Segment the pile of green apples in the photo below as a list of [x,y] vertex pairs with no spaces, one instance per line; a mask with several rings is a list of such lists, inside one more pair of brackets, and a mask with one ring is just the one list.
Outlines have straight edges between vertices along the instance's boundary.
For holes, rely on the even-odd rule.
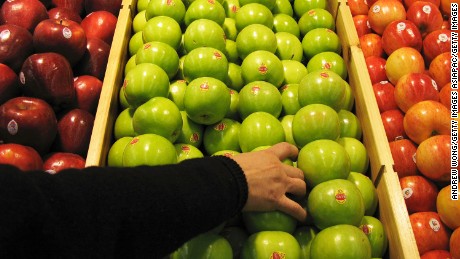
[[121,110],[114,124],[114,142],[108,153],[107,164],[113,166],[161,165],[178,163],[186,159],[218,155],[231,156],[240,153],[263,149],[280,142],[286,141],[297,146],[300,150],[297,161],[284,161],[303,170],[308,188],[308,196],[298,201],[309,213],[308,223],[301,222],[279,211],[261,212],[245,212],[214,230],[196,237],[171,254],[173,258],[382,258],[387,248],[387,238],[381,222],[375,217],[378,201],[375,187],[369,177],[369,157],[362,141],[362,131],[359,119],[354,113],[354,95],[347,81],[348,71],[341,53],[341,41],[335,30],[335,18],[327,9],[327,0],[196,0],[192,1],[172,0],[138,0],[136,5],[128,51],[129,55],[119,96]]

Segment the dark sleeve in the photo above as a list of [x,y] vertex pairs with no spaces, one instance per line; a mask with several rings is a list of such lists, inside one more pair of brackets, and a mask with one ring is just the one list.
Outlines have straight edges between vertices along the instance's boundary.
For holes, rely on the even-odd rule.
[[[5,251],[9,248],[16,252],[22,245],[36,249],[43,255],[53,257],[60,254],[65,258],[160,258],[172,252],[187,240],[220,224],[240,212],[247,199],[247,185],[245,177],[239,165],[231,159],[222,156],[188,160],[176,165],[152,167],[118,168],[104,168],[92,167],[81,170],[68,169],[53,176],[43,172],[29,172],[25,173],[13,172],[12,167],[0,167],[0,251]],[[24,232],[29,237],[24,241]],[[24,242],[33,242],[32,247]]]

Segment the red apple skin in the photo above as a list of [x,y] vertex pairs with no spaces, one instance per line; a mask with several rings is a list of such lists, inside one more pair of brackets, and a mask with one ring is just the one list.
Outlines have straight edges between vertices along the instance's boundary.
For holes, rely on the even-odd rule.
[[87,38],[87,44],[85,53],[78,63],[75,67],[74,70],[77,76],[84,75],[91,75],[96,77],[101,80],[103,80],[105,73],[107,65],[109,55],[110,51],[110,45],[100,39],[96,38]]
[[46,102],[41,99],[28,97],[17,97],[9,100],[0,106],[0,139],[5,143],[16,143],[32,147],[42,155],[48,152],[57,134],[57,120],[54,112],[51,106]]
[[118,16],[118,14],[121,8],[122,0],[85,0],[84,4],[86,13],[90,13],[96,11],[101,11],[101,10],[110,12],[116,16]]
[[54,7],[61,7],[66,8],[72,10],[77,13],[81,15],[84,13],[84,0],[52,0],[51,6]]
[[445,250],[432,250],[423,254],[420,258],[423,259],[451,259],[452,257],[449,251]]
[[436,135],[428,138],[419,144],[417,148],[416,157],[416,162],[418,170],[421,174],[434,181],[443,182],[450,180],[450,150],[451,144],[450,139],[450,135]]
[[34,48],[37,53],[54,52],[61,54],[68,60],[71,66],[74,66],[81,58],[86,50],[86,36],[84,31],[80,24],[71,20],[53,19],[47,19],[40,22],[35,28],[33,36],[33,42]]
[[8,66],[4,64],[0,63],[0,105],[9,100],[20,95],[19,83],[17,74]]
[[398,20],[406,20],[406,11],[404,6],[401,1],[395,0],[378,0],[369,7],[368,17],[372,30],[381,36],[386,26],[393,21]]
[[26,29],[22,27],[12,24],[4,24],[0,26],[0,63],[7,65],[17,73],[19,72],[23,63],[27,57],[33,53],[33,37],[31,33]]
[[451,236],[450,239],[450,250],[449,250],[452,256],[452,259],[459,259],[460,257],[460,246],[457,244],[460,244],[460,227],[458,228],[457,228],[453,231]]
[[397,172],[399,179],[404,177],[417,175],[418,173],[417,167],[415,161],[415,157],[417,148],[415,144],[411,140],[407,139],[397,139],[399,140],[390,141],[389,144],[390,150],[394,163],[393,168],[395,172]]
[[67,107],[71,107],[75,104],[76,96],[75,90],[73,84],[73,73],[72,68],[66,58],[59,54],[51,52],[39,53],[33,54],[26,59],[19,74],[21,88],[24,95],[43,99],[49,103],[57,111],[58,111]]
[[350,9],[352,16],[361,15],[367,15],[369,10],[369,7],[366,0],[348,0],[347,3]]
[[50,19],[64,19],[71,20],[80,24],[82,20],[81,16],[73,10],[62,7],[55,7],[48,10],[48,15]]
[[407,209],[409,214],[417,212],[430,211],[436,211],[436,200],[438,193],[438,189],[436,185],[425,177],[418,175],[410,176],[403,177],[399,179],[401,188]]
[[435,81],[429,76],[424,73],[410,73],[401,77],[395,87],[395,100],[398,106],[403,112],[407,112],[407,110],[415,104],[421,101],[428,100],[439,101],[439,94],[437,85]]
[[366,34],[372,33],[368,20],[368,18],[367,14],[363,15],[356,15],[352,17],[358,36],[359,37],[360,37]]
[[94,116],[90,113],[84,110],[80,109],[73,109],[66,112],[59,118],[58,123],[58,132],[55,143],[56,144],[53,149],[57,152],[68,152],[77,154],[83,157],[87,157],[86,156],[88,149],[93,126],[94,124]]
[[84,158],[79,155],[73,153],[61,152],[55,152],[47,155],[44,159],[43,166],[43,170],[51,174],[55,174],[65,169],[73,168],[80,169],[84,168],[86,162]]
[[436,81],[437,85],[442,86],[443,86],[450,82],[451,77],[450,73],[451,65],[451,56],[452,58],[450,51],[449,52],[445,52],[440,54],[433,59],[429,66],[429,73],[432,78]]
[[437,56],[445,52],[450,52],[451,42],[451,33],[449,29],[440,29],[429,33],[423,40],[423,55],[425,59],[426,64],[430,64],[433,59]]
[[389,110],[384,112],[380,114],[386,134],[388,142],[400,139],[406,138],[406,136],[403,125],[404,115],[401,110],[397,109],[392,109],[394,110]]
[[430,2],[439,7],[440,6],[440,2],[442,1],[439,0],[403,0],[403,2],[407,10],[414,2],[421,1]]
[[94,115],[95,115],[100,96],[102,89],[103,82],[97,78],[93,76],[88,75],[85,75],[74,78],[74,86],[76,90],[77,99],[77,103],[76,107],[87,111]]
[[385,53],[383,47],[382,43],[382,39],[380,35],[373,33],[369,33],[359,37],[360,46],[363,52],[365,58],[372,56],[383,57]]
[[428,251],[435,250],[447,250],[449,246],[449,236],[450,234],[447,228],[440,219],[439,215],[435,212],[418,212],[410,215],[409,217],[416,241],[419,252],[422,255]]
[[407,20],[412,21],[418,28],[423,38],[429,33],[436,30],[441,29],[443,21],[442,15],[438,7],[432,3],[423,1],[417,1],[412,4],[407,10]]
[[98,38],[102,40],[108,44],[111,45],[113,38],[117,21],[117,16],[110,12],[106,11],[94,11],[83,18],[81,24],[88,38],[94,38],[92,37]]
[[370,56],[365,59],[366,64],[369,76],[370,76],[371,83],[374,84],[384,81],[388,81],[388,79],[386,73],[386,59],[385,59],[381,57],[374,56]]
[[31,147],[19,144],[13,143],[6,144],[0,144],[0,164],[8,164],[16,167],[23,171],[41,170],[43,163],[43,161],[40,155],[36,150]]
[[437,199],[437,210],[440,217],[444,224],[452,230],[454,230],[460,227],[460,200],[452,200],[451,195],[452,189],[450,184],[441,189],[438,194]]
[[389,55],[399,48],[404,47],[411,47],[419,51],[423,50],[422,49],[422,37],[418,29],[412,21],[406,20],[398,20],[394,21],[387,25],[382,35],[382,43],[383,49],[387,55]]
[[440,6],[439,7],[443,15],[447,16],[449,19],[450,21],[451,13],[451,0],[441,0]]
[[14,24],[22,27],[26,29],[30,32],[33,32],[37,24],[43,20],[48,19],[48,15],[47,10],[43,3],[38,0],[15,0],[13,1],[8,1],[4,2],[0,10],[0,24]]
[[451,81],[441,88],[441,89],[439,93],[440,102],[449,109],[450,112],[451,110],[451,98],[453,89],[451,87]]
[[390,110],[397,109],[398,107],[395,100],[395,93],[394,95],[395,88],[390,82],[386,81],[383,81],[373,84],[373,90],[377,103],[380,113]]

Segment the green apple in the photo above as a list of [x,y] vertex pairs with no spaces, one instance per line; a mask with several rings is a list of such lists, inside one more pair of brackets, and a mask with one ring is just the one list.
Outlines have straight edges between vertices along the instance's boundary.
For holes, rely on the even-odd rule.
[[146,19],[148,20],[154,17],[159,16],[167,16],[172,18],[181,24],[184,18],[186,10],[185,4],[180,0],[150,0],[150,1],[146,8]]
[[[250,152],[254,152],[264,150],[269,148],[272,146],[268,146],[269,145],[265,146],[261,146],[257,147],[250,151]],[[293,159],[287,158],[281,161],[283,162],[283,163],[291,166],[295,166],[294,163],[295,162],[291,160]]]
[[230,244],[232,248],[234,258],[240,258],[241,251],[243,247],[244,243],[245,243],[249,236],[247,232],[243,227],[237,226],[227,226],[218,234],[224,237]]
[[298,94],[299,84],[293,83],[291,84],[287,84],[280,88],[281,93],[282,109],[282,114],[287,115],[294,115],[299,111],[301,107],[298,100]]
[[345,137],[341,137],[336,141],[343,146],[347,152],[350,158],[351,167],[350,169],[351,171],[366,174],[369,166],[369,158],[366,147],[364,145],[361,141],[355,138]]
[[181,115],[183,123],[181,131],[176,141],[176,143],[180,143],[189,144],[194,146],[198,148],[201,147],[202,141],[203,143],[204,126],[193,121],[188,117],[185,111],[181,111]]
[[274,32],[268,27],[264,25],[260,24],[250,24],[242,29],[237,35],[236,40],[237,49],[239,57],[243,60],[251,53],[257,50],[264,50],[273,53],[277,50],[277,39]]
[[306,67],[302,62],[295,60],[282,60],[283,67],[284,71],[284,79],[283,83],[284,85],[289,84],[300,84],[301,80],[308,74],[308,71]]
[[179,109],[180,111],[184,110],[184,99],[185,91],[187,87],[187,83],[185,80],[179,79],[180,80],[175,80],[170,83],[168,98],[174,102]]
[[179,69],[176,75],[176,80],[185,80],[185,78],[183,72],[184,71],[183,66],[185,58],[187,55],[185,54],[181,56],[180,55],[179,62]]
[[292,17],[294,13],[293,8],[291,4],[290,0],[276,0],[275,2],[275,6],[273,7],[272,12],[274,14],[284,14],[288,15]]
[[[347,224],[359,227],[360,224],[364,215],[365,209],[362,195],[358,188],[350,181],[342,179],[332,179],[319,184],[312,189],[309,195],[307,204],[309,213],[311,214],[315,226],[322,230],[335,225],[343,224]],[[313,247],[315,240],[313,240],[311,250]],[[325,257],[328,258],[337,258],[335,257]],[[320,235],[321,231],[317,236]]]
[[244,245],[241,254],[241,259],[258,259],[281,258],[300,258],[300,246],[296,239],[290,234],[286,232],[282,231],[263,231],[252,234],[248,239]]
[[133,137],[137,135],[133,128],[132,122],[132,118],[134,114],[135,109],[131,108],[126,108],[118,114],[114,124],[114,136],[115,140],[117,140],[123,137]]
[[148,3],[149,5],[150,0],[138,0],[136,6],[137,13],[138,12],[140,12],[147,9]]
[[211,155],[212,156],[222,156],[231,157],[237,154],[238,154],[242,153],[237,151],[231,150],[221,150],[223,151],[219,151]]
[[297,146],[297,145],[294,140],[292,130],[292,122],[294,118],[294,115],[284,115],[280,120],[283,127],[285,133],[285,137],[286,141],[287,142],[293,145]]
[[320,139],[309,143],[300,150],[297,161],[297,167],[303,171],[307,185],[312,188],[317,186],[322,183],[334,179],[347,179],[350,173],[350,159],[344,147],[334,141],[325,139]]
[[133,19],[132,25],[133,33],[136,33],[142,31],[145,27],[147,23],[146,17],[145,16],[145,12],[146,12],[145,10],[136,14]]
[[233,20],[236,16],[237,11],[239,10],[240,6],[239,0],[224,0],[222,4],[226,13],[226,17],[229,18],[233,18]]
[[150,133],[159,135],[164,137],[174,144],[179,135],[182,128],[183,122],[181,114],[177,106],[169,99],[165,97],[155,97],[136,108],[132,118],[132,123],[134,131],[139,134],[145,134]]
[[262,231],[281,231],[286,232],[292,234],[295,230],[297,226],[297,220],[291,216],[283,212],[275,210],[276,211],[268,211],[258,212],[260,211],[243,212],[242,216],[243,222],[246,228],[250,234],[256,233]]
[[177,21],[170,17],[166,16],[157,16],[148,20],[144,27],[143,32],[144,42],[158,41],[163,42],[168,44],[175,49],[178,50],[182,40],[182,31],[180,25]]
[[302,15],[312,9],[317,8],[327,9],[327,1],[325,0],[294,0],[293,3],[294,13],[295,13],[297,17],[302,17]]
[[312,241],[310,249],[310,258],[315,259],[352,259],[350,258],[357,259],[357,258],[364,259],[371,259],[371,246],[365,234],[357,227],[345,224],[335,225],[319,232]]
[[203,138],[204,148],[209,156],[219,151],[226,150],[232,150],[236,151],[241,152],[241,149],[239,145],[239,135],[241,123],[231,119],[225,118],[220,121],[212,125],[209,125],[205,128]]
[[279,13],[275,15],[274,14],[274,19],[273,30],[275,33],[280,32],[287,32],[292,34],[298,38],[300,38],[300,30],[296,20],[291,16],[287,14],[283,13]]
[[136,54],[138,50],[142,47],[144,43],[143,38],[143,33],[144,32],[140,31],[136,33],[129,39],[128,48],[129,53],[130,57],[131,57]]
[[316,28],[307,32],[303,38],[301,43],[305,57],[308,60],[312,59],[315,55],[320,53],[329,51],[334,53],[341,54],[342,48],[341,42],[339,36],[333,31],[329,29],[325,28]]
[[243,78],[246,84],[255,81],[265,81],[270,83],[279,88],[282,84],[284,80],[284,69],[281,60],[274,54],[268,51],[262,50],[258,50],[249,54],[243,61],[241,65]]
[[189,26],[193,21],[200,19],[206,19],[211,20],[215,22],[220,25],[223,25],[226,15],[225,9],[219,1],[211,0],[194,0],[188,7],[185,14],[184,22],[185,26]]
[[233,259],[233,255],[232,248],[229,242],[223,237],[219,235],[214,233],[207,232],[197,236],[193,238],[188,241],[175,251],[171,254],[170,258],[173,259],[195,258],[204,259]]
[[355,99],[353,91],[349,83],[345,80],[344,81],[346,87],[345,96],[344,102],[343,100],[342,104],[341,109],[348,110],[346,111],[350,111],[353,109],[355,101]]
[[183,65],[183,74],[187,82],[191,82],[195,79],[202,77],[211,77],[221,81],[225,82],[228,72],[228,61],[224,54],[219,50],[214,48],[208,47],[198,47],[189,52],[185,57]]
[[124,79],[123,86],[126,99],[131,107],[136,107],[144,103],[154,97],[167,97],[169,90],[169,78],[166,72],[162,68],[157,65],[149,63],[144,63],[142,64],[138,64],[128,72]]
[[235,19],[226,17],[222,26],[223,30],[224,30],[225,34],[227,40],[231,40],[235,41],[238,34],[238,31],[236,27],[236,23]]
[[293,235],[297,240],[300,246],[301,250],[301,254],[300,259],[310,259],[310,247],[312,242],[316,235],[317,235],[318,231],[317,229],[311,226],[302,226],[298,228],[297,228]]
[[293,60],[301,62],[303,58],[303,49],[301,41],[293,34],[286,32],[278,32],[275,34],[277,43],[277,48],[275,53],[279,58],[281,60]]
[[129,137],[127,136],[118,139],[111,145],[108,152],[107,161],[107,165],[113,167],[122,167],[122,160],[124,151],[126,146],[132,141],[133,137]]
[[340,110],[345,98],[346,86],[343,79],[336,73],[330,70],[318,70],[312,71],[308,70],[308,74],[304,76],[299,85],[299,102],[302,107],[312,104],[323,104],[328,106],[337,111]]
[[285,136],[283,127],[278,119],[272,115],[268,113],[264,112],[256,112],[251,114],[242,121],[240,130],[239,141],[242,152],[248,152],[259,146],[264,146],[273,145],[285,141]]
[[228,74],[226,82],[226,85],[230,88],[234,90],[239,92],[243,87],[244,85],[244,81],[242,75],[242,70],[240,65],[233,63],[229,63],[228,66]]
[[[339,138],[340,130],[340,124],[337,112],[327,105],[321,104],[311,104],[301,108],[294,116],[292,124],[293,136],[295,141],[300,148],[313,141],[323,139],[335,140]],[[299,88],[299,95],[300,93],[300,86]]]
[[178,163],[188,159],[199,158],[205,157],[204,156],[200,149],[192,145],[183,143],[176,143],[178,144],[174,144],[177,154],[177,161]]
[[307,64],[307,69],[310,73],[314,71],[321,70],[329,70],[334,72],[338,74],[342,79],[346,80],[348,74],[346,65],[343,57],[336,53],[331,51],[322,52],[317,54],[310,59]]
[[247,84],[240,90],[239,95],[239,103],[238,110],[241,118],[244,120],[246,117],[255,112],[265,112],[269,113],[275,117],[278,118],[281,113],[282,109],[282,98],[280,93],[277,87],[270,83],[263,81],[254,81]]
[[183,35],[184,48],[187,53],[191,52],[194,49],[201,47],[210,47],[218,50],[225,53],[226,41],[224,29],[219,24],[212,20],[206,19],[199,19],[194,21],[189,25],[188,25]]
[[175,49],[174,49],[169,45],[165,43],[157,41],[152,42],[148,42],[142,45],[138,50],[136,54],[136,64],[149,63],[155,64],[162,68],[166,72],[170,81],[173,79],[177,73],[179,69],[179,57]]
[[360,227],[359,227],[368,238],[370,242],[372,255],[373,258],[383,258],[388,247],[388,241],[386,233],[383,225],[381,221],[375,217],[369,216],[364,216],[361,223]]
[[331,13],[325,9],[321,8],[313,8],[302,15],[298,21],[298,25],[300,30],[300,35],[304,36],[310,31],[314,29],[319,28],[329,29],[335,32],[335,20]]
[[248,4],[257,3],[261,4],[265,6],[270,10],[271,10],[275,7],[276,1],[274,0],[239,0],[241,6],[247,5]]
[[171,164],[177,164],[177,154],[174,145],[167,139],[161,136],[154,134],[143,134],[135,137],[130,142],[126,147],[123,154],[122,163],[122,167],[132,167],[144,165],[153,166]]
[[378,204],[378,198],[376,189],[371,179],[365,175],[361,173],[354,172],[350,172],[350,174],[347,179],[348,180],[355,184],[355,185],[360,191],[363,197],[365,208],[365,215],[370,216],[374,215],[376,211]]
[[361,140],[362,134],[362,129],[361,124],[359,119],[355,114],[350,111],[341,109],[338,113],[339,118],[340,122],[340,136],[343,137],[349,137]]
[[119,98],[119,102],[121,110],[122,109],[130,108],[130,106],[126,99],[126,96],[124,92],[124,88],[122,87],[120,87],[118,96]]
[[241,121],[238,110],[239,104],[239,94],[236,90],[230,89],[230,106],[228,111],[224,118],[227,118],[232,119],[237,121]]
[[216,123],[223,119],[229,110],[231,99],[228,87],[220,80],[210,77],[202,77],[195,79],[188,84],[184,97],[184,107],[187,114],[193,121],[200,124],[209,125]]
[[126,76],[126,75],[130,70],[136,66],[136,62],[135,61],[136,57],[135,53],[133,56],[129,57],[129,58],[126,64],[125,63],[124,72],[124,76]]
[[224,42],[226,42],[225,50],[224,54],[225,54],[229,63],[240,64],[241,64],[241,61],[239,57],[236,41],[228,39]]
[[236,13],[235,17],[236,27],[239,32],[245,27],[251,24],[261,24],[266,26],[271,29],[273,25],[274,18],[272,13],[269,8],[262,4],[258,3],[247,3],[249,4],[242,5]]

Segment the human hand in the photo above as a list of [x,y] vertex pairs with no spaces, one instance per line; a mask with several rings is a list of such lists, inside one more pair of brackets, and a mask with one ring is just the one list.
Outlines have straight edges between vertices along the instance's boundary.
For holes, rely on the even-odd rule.
[[299,169],[281,162],[285,159],[298,157],[298,149],[293,145],[285,142],[274,145],[267,149],[255,152],[242,153],[231,157],[238,163],[244,172],[248,185],[248,198],[243,210],[246,211],[267,211],[278,210],[286,213],[294,217],[300,221],[305,221],[307,215],[306,210],[299,204],[285,195],[288,193],[301,197],[306,195],[306,185],[303,172]]

